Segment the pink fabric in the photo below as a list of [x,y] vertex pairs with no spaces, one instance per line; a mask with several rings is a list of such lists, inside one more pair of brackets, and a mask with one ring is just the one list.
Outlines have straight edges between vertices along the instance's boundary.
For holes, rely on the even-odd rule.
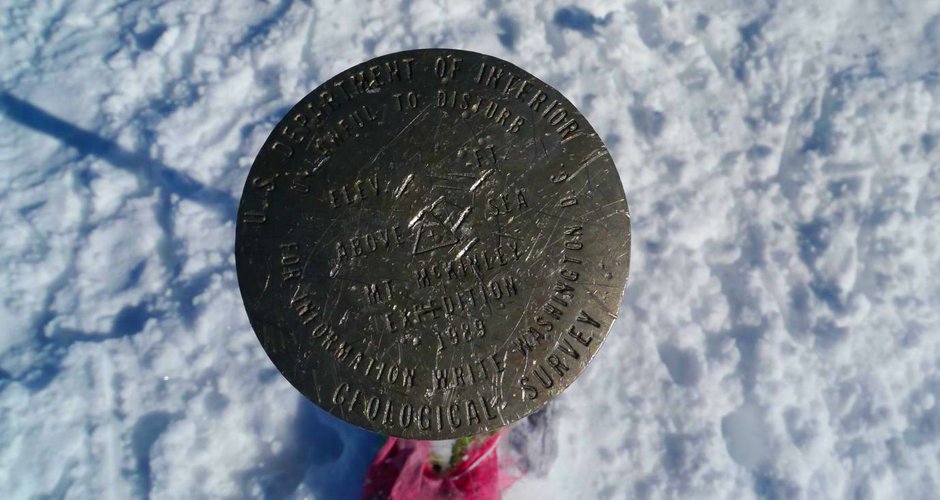
[[390,438],[380,450],[367,473],[363,495],[363,499],[412,500],[436,499],[471,500],[499,500],[502,492],[513,480],[500,473],[497,449],[502,431],[486,439],[469,450],[465,459],[453,468],[443,473],[436,472],[429,462],[430,444],[426,441],[415,441]]

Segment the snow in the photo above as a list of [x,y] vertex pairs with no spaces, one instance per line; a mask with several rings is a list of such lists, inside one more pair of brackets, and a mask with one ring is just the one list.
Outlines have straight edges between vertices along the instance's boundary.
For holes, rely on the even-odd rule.
[[515,63],[555,86],[578,106],[604,138],[620,171],[633,215],[633,270],[619,321],[585,374],[539,418],[517,425],[509,441],[532,470],[506,493],[507,498],[928,498],[940,491],[940,172],[940,3],[855,0],[815,2],[737,0],[586,2],[296,1],[134,2],[11,0],[0,7],[0,393],[0,498],[158,498],[353,498],[381,438],[340,422],[307,402],[274,370],[250,329],[238,293],[232,254],[235,206],[249,166],[266,135],[289,106],[331,75],[373,56],[408,48],[446,46],[488,53]]

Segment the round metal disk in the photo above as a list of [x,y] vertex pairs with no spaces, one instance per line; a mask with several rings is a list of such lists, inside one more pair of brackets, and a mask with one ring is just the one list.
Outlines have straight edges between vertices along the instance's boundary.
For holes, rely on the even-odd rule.
[[445,439],[476,434],[504,426],[542,407],[572,383],[596,353],[616,317],[628,275],[630,248],[630,219],[623,189],[607,149],[582,114],[555,89],[507,61],[467,51],[435,49],[395,53],[360,64],[329,80],[297,103],[275,127],[251,168],[239,208],[236,242],[238,279],[248,316],[261,344],[281,373],[308,398],[339,418],[378,433],[414,439]]

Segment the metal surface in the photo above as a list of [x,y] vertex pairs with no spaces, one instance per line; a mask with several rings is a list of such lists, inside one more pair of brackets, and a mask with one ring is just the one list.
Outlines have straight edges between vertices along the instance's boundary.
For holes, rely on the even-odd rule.
[[413,439],[446,439],[488,431],[510,423],[538,409],[570,385],[596,353],[617,314],[629,270],[630,222],[624,192],[608,151],[582,115],[560,93],[518,67],[496,58],[458,50],[428,49],[391,54],[360,64],[327,81],[292,108],[266,141],[252,167],[241,199],[236,240],[237,277],[250,321],[268,355],[284,376],[304,395],[337,417],[372,431]]

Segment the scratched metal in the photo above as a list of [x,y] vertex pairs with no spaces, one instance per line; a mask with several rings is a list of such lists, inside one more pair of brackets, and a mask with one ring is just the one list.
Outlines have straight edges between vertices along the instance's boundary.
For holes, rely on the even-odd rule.
[[435,49],[397,53],[377,58],[340,73],[300,100],[276,126],[252,165],[241,200],[236,237],[237,276],[248,316],[261,344],[281,373],[304,395],[335,416],[374,432],[414,439],[445,439],[481,433],[504,426],[538,409],[571,385],[599,348],[617,314],[628,275],[630,248],[630,219],[623,188],[607,149],[583,116],[558,91],[507,61],[471,52]]

